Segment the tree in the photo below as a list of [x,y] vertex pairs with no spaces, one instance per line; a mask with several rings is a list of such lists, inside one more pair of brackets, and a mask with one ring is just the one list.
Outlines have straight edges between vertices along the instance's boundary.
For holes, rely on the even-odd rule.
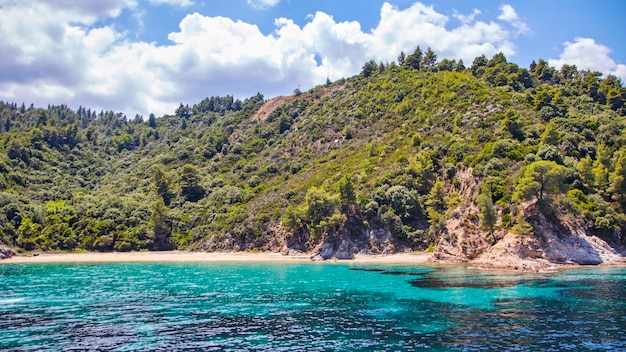
[[585,72],[583,76],[582,85],[583,92],[587,94],[595,100],[599,100],[599,96],[598,92],[600,80],[603,74],[597,71],[583,71]]
[[480,218],[482,222],[482,226],[489,231],[489,234],[492,234],[497,220],[497,214],[494,208],[492,201],[492,196],[491,191],[488,186],[482,188],[483,189],[477,200],[477,203],[480,209]]
[[416,163],[411,166],[411,173],[415,175],[415,189],[422,195],[427,194],[435,182],[436,180],[436,174],[435,167],[432,156],[431,152],[424,153],[420,153],[417,157]]
[[434,52],[430,47],[428,47],[426,52],[424,55],[422,62],[422,66],[426,68],[434,67],[436,63],[437,59],[437,55]]
[[607,190],[610,184],[609,177],[609,171],[607,167],[601,162],[599,158],[594,162],[593,172],[594,186],[598,191],[603,192]]
[[283,226],[291,230],[297,230],[302,224],[301,214],[298,208],[291,205],[289,205],[285,210],[281,218],[281,222]]
[[436,69],[440,71],[454,71],[456,66],[456,62],[454,60],[444,59],[443,59],[436,65]]
[[315,236],[319,235],[323,230],[335,228],[345,222],[347,218],[344,214],[339,213],[338,208],[340,201],[339,195],[327,193],[325,190],[319,188],[313,187],[306,193],[305,202],[302,208],[301,214],[304,219],[309,222],[309,226]]
[[605,104],[613,110],[617,110],[624,106],[624,101],[626,98],[626,90],[622,86],[621,80],[617,77],[613,75],[609,75],[599,83],[597,91],[597,96],[596,100],[601,104]]
[[455,70],[458,72],[464,71],[466,68],[462,59],[459,59],[459,60],[456,65]]
[[473,61],[472,65],[470,69],[472,73],[475,77],[480,77],[484,74],[486,65],[487,65],[488,61],[488,60],[484,54],[483,55],[476,57]]
[[406,58],[405,63],[408,67],[414,69],[418,70],[421,68],[423,55],[422,51],[418,45],[417,47],[413,53]]
[[175,114],[177,117],[182,118],[189,118],[191,115],[191,110],[188,105],[183,105],[182,102],[181,102],[179,107],[176,109]]
[[37,249],[40,245],[42,238],[41,232],[42,228],[41,224],[35,223],[28,217],[24,217],[21,222],[18,231],[19,236],[17,240],[17,244],[21,247],[27,250],[32,250]]
[[369,60],[363,65],[362,70],[362,75],[365,77],[370,77],[375,71],[378,67],[375,61],[373,60]]
[[586,187],[594,187],[595,183],[594,175],[593,170],[593,161],[589,155],[587,155],[581,159],[577,165],[577,170],[580,175],[582,180]]
[[422,212],[422,208],[417,196],[416,192],[412,191],[405,187],[400,185],[395,185],[390,187],[386,192],[387,203],[393,208],[394,212],[404,220],[409,220],[416,219]]
[[199,173],[196,167],[190,164],[183,165],[180,176],[181,195],[188,201],[195,202],[199,200],[204,197],[205,191],[200,185],[200,180]]
[[612,88],[607,91],[606,100],[606,104],[613,110],[617,110],[623,107],[626,99],[626,92],[625,88]]
[[544,201],[548,195],[561,193],[566,189],[564,182],[567,169],[553,161],[541,160],[532,163],[526,167],[522,177],[518,180],[515,192],[513,198],[516,200],[531,200],[535,198],[540,202]]
[[531,65],[531,74],[539,80],[545,82],[551,82],[555,73],[555,69],[553,67],[549,66],[548,62],[542,59],[538,59],[540,60],[532,67]]
[[446,207],[445,198],[446,193],[445,188],[445,184],[443,180],[437,178],[437,180],[430,191],[427,198],[426,202],[425,202],[429,218],[429,222],[433,225],[438,224]]
[[578,76],[578,70],[576,65],[572,65],[564,64],[561,68],[560,73],[563,78],[567,80],[570,80]]
[[356,196],[351,178],[352,177],[345,176],[340,180],[339,185],[340,203],[342,207],[346,210],[351,206],[356,204]]
[[528,69],[523,68],[518,71],[517,83],[518,82],[525,88],[529,88],[533,86],[533,82],[532,77]]
[[334,213],[339,202],[339,197],[336,195],[332,195],[320,188],[312,187],[308,191],[305,197],[305,202],[303,214],[306,220],[311,222],[313,225],[318,224],[324,219],[329,217]]
[[536,93],[533,99],[533,103],[535,110],[539,111],[543,108],[548,107],[552,109],[553,113],[548,115],[541,113],[543,119],[547,121],[553,117],[560,113],[564,112],[565,107],[564,102],[562,95],[561,90],[548,84],[544,84],[536,88]]
[[510,133],[512,137],[519,141],[523,141],[525,137],[524,132],[522,129],[523,124],[521,122],[519,116],[516,111],[512,109],[508,109],[505,114],[506,118],[502,121],[503,129]]
[[168,250],[173,248],[171,240],[171,225],[169,219],[169,211],[162,199],[159,199],[153,204],[151,216],[149,221],[153,236],[152,240],[153,242],[151,248],[157,250]]
[[406,58],[405,53],[402,51],[401,51],[397,59],[398,65],[400,66],[404,65]]
[[166,205],[169,205],[173,195],[170,191],[169,177],[161,167],[157,166],[154,171],[154,178],[155,186],[157,194],[161,197]]
[[622,148],[622,149],[616,163],[614,172],[610,176],[610,184],[609,191],[612,195],[612,198],[620,204],[623,209],[626,209],[626,148]]

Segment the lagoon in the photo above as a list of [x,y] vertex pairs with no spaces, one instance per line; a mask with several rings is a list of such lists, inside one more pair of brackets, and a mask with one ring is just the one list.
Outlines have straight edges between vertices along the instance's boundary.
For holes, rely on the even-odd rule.
[[626,268],[582,268],[542,274],[507,271],[480,271],[453,265],[377,265],[347,262],[333,263],[215,263],[33,263],[0,265],[0,350],[33,351],[47,350],[174,351],[178,350],[229,351],[257,350],[274,351],[313,351],[342,350],[529,351],[626,350]]

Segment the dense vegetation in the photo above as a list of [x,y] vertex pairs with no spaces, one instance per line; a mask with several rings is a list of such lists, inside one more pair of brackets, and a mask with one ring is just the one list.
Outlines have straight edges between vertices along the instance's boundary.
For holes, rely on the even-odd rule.
[[[208,98],[190,107],[181,104],[173,115],[128,118],[121,113],[92,111],[82,107],[74,111],[63,105],[41,108],[0,101],[0,242],[26,250],[95,250],[99,251],[160,250],[176,248],[280,250],[284,244],[304,252],[334,238],[366,238],[372,251],[403,248],[425,248],[436,242],[453,210],[468,199],[480,209],[479,217],[470,220],[485,234],[506,230],[531,235],[533,230],[519,210],[522,203],[535,200],[545,212],[565,213],[592,234],[622,241],[626,230],[626,139],[624,135],[626,90],[617,78],[566,66],[556,70],[541,59],[526,69],[507,61],[503,54],[477,57],[468,68],[462,61],[440,60],[429,48],[424,54],[419,48],[413,53],[399,55],[397,64],[366,62],[360,75],[281,98],[277,108],[258,114],[265,101],[261,94],[241,101],[229,96]],[[467,174],[475,185],[476,191],[464,192]]]

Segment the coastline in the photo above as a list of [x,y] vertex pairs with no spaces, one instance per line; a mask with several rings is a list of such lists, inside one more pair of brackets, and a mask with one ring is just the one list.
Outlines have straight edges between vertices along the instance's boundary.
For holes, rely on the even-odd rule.
[[626,267],[626,261],[605,262],[597,265],[581,265],[574,263],[555,263],[546,261],[528,260],[511,261],[507,260],[497,260],[461,262],[457,260],[436,259],[431,253],[398,253],[386,255],[355,255],[354,259],[316,261],[311,259],[311,255],[306,254],[296,255],[285,255],[274,252],[203,252],[181,251],[164,251],[160,252],[92,252],[70,253],[42,253],[36,256],[30,255],[17,255],[0,261],[0,265],[20,264],[87,263],[325,263],[403,265],[437,265],[441,264],[466,265],[469,269],[490,271],[507,270],[526,272],[553,272],[558,270],[589,267]]
[[[36,256],[17,255],[4,260],[0,260],[0,264],[39,263],[114,263],[137,262],[158,263],[195,262],[313,262],[310,255],[305,254],[294,256],[271,252],[200,252],[178,251],[166,251],[164,252],[97,252],[75,253],[42,253]],[[337,262],[371,264],[421,264],[434,263],[431,255],[426,253],[401,253],[388,255],[356,255],[354,259],[348,260],[328,260],[324,262]]]

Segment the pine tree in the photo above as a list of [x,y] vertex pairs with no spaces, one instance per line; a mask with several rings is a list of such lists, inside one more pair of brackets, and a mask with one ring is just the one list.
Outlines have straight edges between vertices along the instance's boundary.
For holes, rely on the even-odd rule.
[[480,216],[482,223],[483,228],[488,230],[490,235],[492,234],[497,220],[497,214],[494,208],[492,201],[492,196],[489,187],[483,187],[483,190],[477,199],[477,203],[480,209]]
[[404,65],[406,57],[404,52],[402,50],[399,55],[397,59],[398,65],[400,66]]
[[593,167],[593,161],[589,155],[587,155],[581,159],[577,165],[577,170],[586,186],[589,187],[594,187],[595,183]]
[[542,203],[550,194],[557,194],[565,190],[565,186],[564,181],[567,169],[563,166],[556,163],[553,161],[541,160],[532,163],[526,167],[522,176],[518,181],[513,199],[518,201],[531,200],[535,198]]
[[405,63],[408,67],[413,69],[418,70],[422,67],[422,63],[423,55],[422,51],[418,45],[417,47],[413,53],[406,58]]
[[196,167],[190,164],[187,164],[183,166],[180,177],[181,195],[188,201],[195,202],[199,200],[204,197],[205,191],[200,185],[200,180],[199,173]]
[[339,183],[340,203],[342,207],[346,210],[351,206],[356,204],[356,196],[351,178],[351,177],[346,176],[341,179]]
[[153,236],[153,242],[152,247],[156,250],[167,250],[173,248],[171,241],[171,226],[169,220],[169,211],[162,199],[158,199],[153,205],[150,219],[150,223]]
[[154,172],[154,178],[155,188],[157,193],[163,200],[165,205],[169,205],[173,195],[170,191],[169,176],[165,172],[160,166],[156,166]]
[[437,56],[434,52],[430,47],[428,47],[426,52],[424,55],[422,62],[422,67],[427,68],[434,67],[437,61]]
[[615,170],[610,176],[610,183],[609,192],[614,200],[621,204],[622,209],[626,209],[626,148],[622,148],[622,149],[615,165]]
[[437,179],[429,193],[426,202],[425,201],[427,211],[429,218],[429,222],[434,225],[439,223],[446,208],[445,199],[446,192],[445,191],[445,184],[443,180]]

